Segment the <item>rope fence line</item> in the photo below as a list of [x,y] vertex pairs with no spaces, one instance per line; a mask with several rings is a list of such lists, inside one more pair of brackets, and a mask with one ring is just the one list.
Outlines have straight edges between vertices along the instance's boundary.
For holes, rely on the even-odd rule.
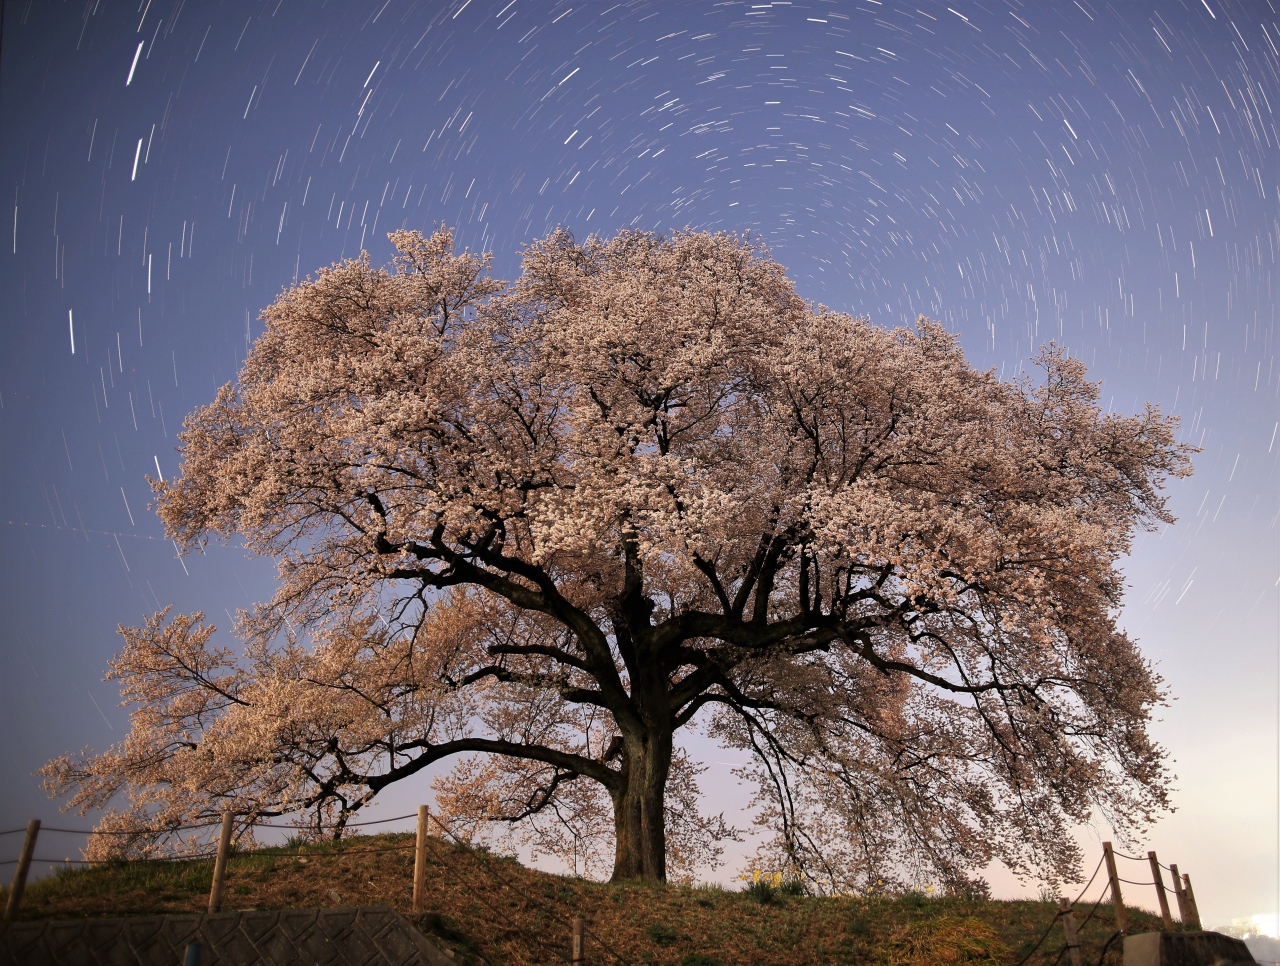
[[[404,845],[372,848],[345,849],[341,848],[328,850],[307,852],[300,849],[297,853],[282,853],[278,854],[260,851],[252,853],[242,852],[230,852],[227,858],[247,858],[251,856],[269,858],[289,858],[293,857],[305,859],[341,858],[352,855],[377,854],[408,851],[413,849],[413,845],[409,843]],[[280,848],[268,846],[267,849]]]
[[593,938],[612,956],[617,960],[627,966],[632,966],[631,961],[622,956],[618,953],[595,933],[588,927],[584,924],[583,928],[585,933]]
[[[1145,857],[1133,856],[1113,850],[1113,854],[1118,857],[1133,861],[1144,862],[1149,862],[1150,856]],[[1168,865],[1161,863],[1157,863],[1166,871],[1172,873],[1172,868]]]
[[[165,863],[198,862],[217,857],[217,850],[203,852],[165,856],[114,857],[102,859],[47,858],[33,857],[28,861],[38,864],[98,866],[145,863]],[[412,850],[412,844],[379,848],[341,849],[297,853],[295,857],[306,860],[315,859],[340,858],[353,855],[377,854]],[[253,857],[272,858],[290,858],[295,856],[289,853],[278,855],[270,853],[249,853],[230,851],[227,855],[228,861]],[[0,866],[16,865],[21,859],[0,860]]]
[[1108,886],[1103,892],[1093,906],[1088,915],[1080,924],[1078,928],[1083,929],[1092,919],[1107,897],[1110,891]]
[[[1164,889],[1161,881],[1139,881],[1124,879],[1111,866],[1108,871],[1109,879],[1084,919],[1077,925],[1074,920],[1074,908],[1090,890],[1107,858],[1109,847],[1107,842],[1103,857],[1074,901],[1069,903],[1063,898],[1062,907],[1032,948],[1015,965],[1024,966],[1041,951],[1059,920],[1063,921],[1067,942],[1058,952],[1052,966],[1059,966],[1066,954],[1074,951],[1073,960],[1079,962],[1081,947],[1079,935],[1099,913],[1109,898],[1115,907],[1117,926],[1123,911],[1118,891],[1119,883],[1142,887],[1155,887],[1158,891]],[[1134,861],[1148,862],[1153,866],[1169,871],[1175,877],[1175,892],[1183,892],[1183,886],[1176,868],[1159,863],[1153,852],[1144,858],[1112,852],[1112,854]],[[1113,930],[1102,945],[1097,963],[1102,966],[1115,941],[1127,935],[1129,931],[1122,926]],[[1183,927],[1200,928],[1193,904],[1189,909],[1192,919],[1187,921],[1187,909],[1179,906],[1184,918]],[[1162,914],[1167,928],[1171,928],[1167,906],[1161,893]]]
[[[1039,949],[1048,937],[1053,929],[1063,916],[1061,911],[1055,915],[1042,935],[1033,947],[1015,966],[1024,966]],[[1064,947],[1064,953],[1067,947]]]
[[[1091,886],[1102,864],[1102,860],[1076,900],[1056,914],[1035,944],[1014,966],[1025,966],[1040,950],[1060,920],[1065,920],[1068,915],[1073,916],[1075,906]],[[1053,961],[1053,966],[1057,966],[1073,947],[1071,936],[1077,936],[1094,917],[1101,906],[1110,897],[1111,889],[1109,882],[1103,889],[1099,897],[1084,920],[1067,933],[1068,940],[1062,947]],[[1102,954],[1104,958],[1110,942],[1114,940],[1114,935],[1103,948]],[[1074,946],[1077,950],[1081,948],[1077,939]],[[1099,964],[1103,961],[1100,957]]]
[[[415,813],[406,815],[383,819],[357,823],[347,823],[342,828],[357,828],[391,823],[408,819],[416,818]],[[296,829],[305,827],[306,826],[285,825],[266,823],[258,822],[260,823],[254,823],[254,827],[262,827],[282,829]]]
[[1093,883],[1102,864],[1101,859],[1099,864],[1076,900],[1057,913],[1037,942],[1018,962],[1015,966],[1025,966],[1044,944],[1059,921],[1063,920],[1067,941],[1059,951],[1053,962],[1057,966],[1072,948],[1081,949],[1078,940],[1072,941],[1093,918],[1097,911],[1110,895],[1110,883],[1106,885],[1086,918],[1072,929],[1068,929],[1067,916],[1074,917],[1074,908]]
[[50,832],[72,834],[134,836],[159,835],[195,829],[218,827],[218,822],[195,825],[176,826],[172,828],[160,829],[119,830],[74,829],[42,826],[40,832]]
[[[217,852],[205,852],[188,855],[142,857],[127,859],[116,858],[97,860],[62,858],[63,859],[33,857],[29,861],[34,863],[58,865],[72,865],[95,866],[146,863],[174,863],[203,861],[217,856]],[[0,861],[0,865],[9,865],[17,863],[19,859]]]
[[1097,966],[1102,966],[1103,962],[1110,947],[1114,940],[1125,935],[1125,931],[1117,929],[1111,935],[1103,946],[1102,950],[1099,957]]
[[[1059,921],[1064,919],[1064,929],[1067,941],[1059,951],[1054,961],[1054,966],[1058,966],[1062,959],[1073,947],[1073,938],[1078,935],[1078,930],[1082,929],[1092,918],[1094,914],[1110,892],[1109,884],[1105,887],[1090,913],[1083,922],[1073,928],[1069,928],[1069,924],[1066,920],[1068,916],[1074,916],[1074,907],[1090,889],[1105,861],[1105,857],[1100,859],[1092,874],[1074,901],[1055,915],[1040,938],[1032,948],[1015,966],[1024,966],[1039,951]],[[1075,941],[1074,948],[1079,948],[1078,941]]]
[[[138,836],[161,835],[190,830],[219,827],[219,821],[206,822],[155,829],[127,829],[117,830],[64,828],[47,826],[42,826],[40,831],[72,834]],[[417,817],[410,814],[383,819],[344,824],[343,828],[359,828],[396,822]],[[253,828],[269,828],[291,830],[307,829],[305,825],[287,825],[264,822],[251,822]],[[26,832],[25,828],[0,831],[0,836],[15,834]]]
[[1096,878],[1104,863],[1105,858],[1100,858],[1098,863],[1092,875],[1072,904],[1073,906],[1079,903],[1081,899],[1092,885]]

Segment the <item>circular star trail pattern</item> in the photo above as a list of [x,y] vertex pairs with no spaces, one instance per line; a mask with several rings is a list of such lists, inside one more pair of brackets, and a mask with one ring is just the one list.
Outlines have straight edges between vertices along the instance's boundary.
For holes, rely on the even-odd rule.
[[1181,438],[1202,447],[1194,479],[1172,484],[1177,526],[1141,538],[1127,567],[1131,586],[1122,617],[1178,696],[1157,730],[1177,758],[1179,812],[1159,826],[1152,842],[1197,877],[1209,919],[1254,913],[1277,904],[1277,390],[1275,351],[1280,165],[1277,125],[1280,18],[1273,0],[1125,2],[638,2],[490,0],[332,4],[88,0],[82,6],[7,3],[0,66],[0,171],[14,211],[0,262],[4,349],[0,364],[0,544],[3,562],[0,721],[12,736],[0,825],[51,812],[31,771],[60,751],[121,740],[128,721],[100,676],[117,645],[113,629],[170,602],[217,617],[269,595],[270,571],[232,547],[178,560],[149,507],[145,474],[173,474],[180,420],[235,374],[260,326],[255,316],[282,288],[343,257],[390,258],[387,231],[448,223],[467,247],[493,251],[499,277],[515,275],[521,246],[559,225],[581,237],[628,228],[746,231],[766,242],[806,298],[892,326],[926,313],[956,332],[972,361],[1017,379],[1040,344],[1054,339],[1087,363],[1108,408],[1131,412],[1149,400],[1182,417]]

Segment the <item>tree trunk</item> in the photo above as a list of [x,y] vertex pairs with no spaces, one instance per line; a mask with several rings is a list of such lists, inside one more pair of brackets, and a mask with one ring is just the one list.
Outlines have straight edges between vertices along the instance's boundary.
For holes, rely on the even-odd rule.
[[615,863],[612,880],[616,882],[628,880],[666,881],[665,842],[665,787],[670,768],[672,752],[672,735],[651,733],[638,740],[624,740],[622,770],[624,787],[613,795],[616,840]]

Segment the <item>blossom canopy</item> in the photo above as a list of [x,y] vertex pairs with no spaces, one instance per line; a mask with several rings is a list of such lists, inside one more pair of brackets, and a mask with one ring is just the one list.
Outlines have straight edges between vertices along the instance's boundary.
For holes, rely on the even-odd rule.
[[1137,530],[1171,520],[1160,489],[1168,477],[1189,475],[1191,448],[1174,441],[1175,421],[1149,406],[1134,416],[1102,412],[1081,363],[1053,345],[1036,357],[1039,377],[1005,381],[969,366],[955,338],[929,319],[892,331],[800,299],[782,268],[751,238],[686,231],[664,237],[636,230],[580,243],[561,230],[525,248],[521,276],[509,285],[489,278],[489,255],[455,254],[449,230],[393,233],[395,264],[375,269],[366,255],[334,265],[279,295],[236,382],[186,420],[179,477],[153,483],[167,531],[186,548],[233,535],[280,565],[277,594],[241,621],[247,655],[209,649],[207,628],[188,616],[126,630],[126,650],[114,666],[136,708],[132,735],[110,754],[62,758],[47,767],[52,789],[85,808],[129,790],[133,804],[105,820],[141,830],[234,807],[249,816],[302,811],[317,831],[340,831],[380,790],[450,756],[463,756],[437,787],[437,805],[468,828],[504,820],[528,843],[591,871],[611,853],[614,877],[659,879],[714,858],[731,828],[697,813],[694,763],[676,737],[698,724],[724,743],[750,751],[768,864],[836,891],[926,868],[957,889],[991,859],[1054,878],[1071,875],[1079,858],[1067,830],[1100,809],[1120,832],[1139,830],[1167,806],[1169,775],[1145,725],[1164,696],[1159,678],[1116,622],[1124,584],[1118,567]]

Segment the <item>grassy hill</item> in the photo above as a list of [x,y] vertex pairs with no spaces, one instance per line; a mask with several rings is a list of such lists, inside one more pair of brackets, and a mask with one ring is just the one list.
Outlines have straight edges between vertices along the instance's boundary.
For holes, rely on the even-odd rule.
[[[884,899],[789,896],[775,890],[727,891],[719,888],[595,883],[534,871],[510,859],[470,850],[434,838],[429,841],[428,908],[439,916],[436,932],[460,962],[492,965],[562,963],[569,959],[571,917],[586,919],[588,962],[613,966],[799,966],[803,964],[881,964],[887,966],[958,963],[1017,964],[1055,920],[1054,903],[929,898],[919,894]],[[412,891],[413,835],[362,836],[344,842],[287,846],[234,854],[228,865],[224,910],[386,904],[408,914]],[[21,919],[204,911],[211,881],[212,861],[123,863],[64,870],[28,885],[19,915]],[[1108,906],[1101,906],[1080,933],[1087,963],[1095,963],[1114,927]],[[1056,963],[1064,944],[1061,924],[1055,924],[1027,966]],[[1156,917],[1131,911],[1131,931],[1159,929]],[[1115,944],[1107,961],[1120,962]]]

